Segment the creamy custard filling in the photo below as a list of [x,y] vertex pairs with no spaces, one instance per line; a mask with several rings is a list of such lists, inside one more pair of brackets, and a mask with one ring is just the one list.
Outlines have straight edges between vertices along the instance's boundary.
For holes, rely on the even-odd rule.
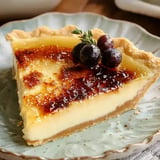
[[[21,88],[25,91],[22,93],[23,97],[23,103],[27,106],[33,105],[34,106],[39,107],[39,110],[43,110],[44,113],[48,113],[52,112],[57,111],[66,107],[73,101],[79,101],[101,93],[107,93],[116,90],[124,84],[136,78],[137,74],[135,71],[130,71],[125,69],[125,67],[118,69],[109,69],[102,67],[104,66],[97,65],[91,68],[89,68],[79,65],[78,66],[73,63],[71,55],[71,49],[62,47],[58,48],[54,46],[45,46],[34,49],[34,48],[20,50],[16,50],[15,54],[19,69],[19,70],[23,71],[18,75],[20,76]],[[24,70],[24,65],[26,67]]]
[[[112,112],[116,110],[118,106],[120,106],[127,101],[131,100],[132,98],[136,96],[136,95],[139,90],[139,85],[143,86],[146,81],[148,80],[137,80],[128,84],[125,84],[125,86],[116,91],[116,98],[114,95],[115,93],[108,93],[107,96],[107,101],[106,99],[105,101],[106,97],[105,93],[96,97],[89,99],[87,99],[79,103],[80,102],[72,102],[69,107],[64,109],[63,112],[58,112],[54,114],[54,116],[50,115],[41,119],[40,120],[33,123],[31,120],[27,121],[25,121],[26,116],[25,111],[23,115],[26,128],[24,130],[26,139],[30,139],[31,141],[43,139],[50,137],[66,129],[77,125],[83,123],[87,121],[91,121]],[[132,92],[133,88],[134,85],[134,90],[138,91],[136,92]],[[38,132],[42,130],[44,131],[39,134],[40,133]],[[135,104],[132,101],[133,105]],[[96,103],[96,108],[95,106]]]

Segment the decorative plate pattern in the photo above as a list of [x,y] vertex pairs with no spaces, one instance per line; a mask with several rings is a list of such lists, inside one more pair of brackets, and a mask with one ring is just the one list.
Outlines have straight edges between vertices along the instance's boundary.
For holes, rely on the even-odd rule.
[[39,16],[32,19],[12,22],[4,25],[0,28],[0,155],[7,154],[9,159],[13,159],[13,157],[28,159],[32,157],[35,159],[57,159],[62,158],[66,159],[79,158],[100,158],[102,159],[107,157],[108,159],[121,158],[145,148],[155,141],[160,140],[158,130],[160,130],[160,80],[152,86],[143,99],[138,105],[137,109],[125,113],[120,116],[101,123],[82,131],[46,144],[42,146],[34,147],[28,147],[22,138],[21,127],[17,126],[18,122],[21,120],[18,107],[16,89],[16,84],[12,77],[12,51],[9,42],[6,41],[5,36],[6,34],[14,29],[22,29],[26,31],[29,31],[41,26],[45,25],[55,29],[62,27],[68,24],[72,24],[76,25],[84,30],[87,30],[93,28],[101,28],[112,37],[126,37],[135,43],[138,48],[153,52],[156,56],[160,56],[160,38],[157,37],[150,34],[142,28],[137,25],[123,21],[113,20],[99,15],[88,13],[67,14],[57,13],[48,13]]

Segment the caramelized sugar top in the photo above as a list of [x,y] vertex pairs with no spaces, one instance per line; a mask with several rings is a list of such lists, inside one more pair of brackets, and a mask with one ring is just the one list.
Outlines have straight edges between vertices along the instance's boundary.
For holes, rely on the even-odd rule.
[[71,68],[67,68],[61,71],[59,78],[60,81],[63,81],[63,88],[61,93],[59,96],[55,97],[50,101],[49,102],[42,105],[43,110],[48,113],[49,112],[53,112],[60,109],[61,108],[67,107],[72,101],[79,101],[99,94],[100,93],[105,93],[115,91],[125,83],[135,78],[135,73],[125,70],[118,71],[116,70],[107,69],[99,65],[96,66],[90,69],[84,68],[81,66],[79,66]]
[[64,60],[66,61],[72,58],[70,53],[71,53],[72,48],[71,50],[71,48],[67,48],[55,46],[43,46],[39,48],[34,48],[21,50],[17,50],[15,53],[16,58],[18,62],[18,67],[23,68],[27,67],[27,66],[35,60],[37,59],[41,60],[42,59],[47,59],[55,61],[59,61]]
[[28,74],[29,75],[24,76],[23,81],[26,87],[31,88],[39,84],[40,82],[40,78],[42,77],[42,73],[40,72],[35,71]]
[[[115,91],[126,83],[135,78],[136,78],[136,73],[125,69],[121,69],[121,70],[105,68],[103,66],[99,65],[89,68],[79,65],[74,65],[71,67],[63,67],[58,75],[58,80],[62,86],[56,88],[60,90],[60,92],[57,96],[55,93],[55,89],[53,89],[51,93],[44,92],[34,95],[24,96],[27,98],[27,102],[29,102],[40,108],[44,114],[53,113],[61,109],[68,107],[71,102],[76,101],[80,101],[91,97],[99,94],[100,93],[106,93]],[[19,67],[24,67],[29,65],[32,60],[39,59],[48,59],[56,61],[64,61],[67,63],[71,62],[72,58],[70,52],[71,54],[71,48],[58,48],[54,46],[49,46],[47,47],[43,47],[35,49],[30,49],[18,51],[16,53],[16,57],[18,61]],[[28,83],[30,88],[35,86],[39,83],[39,79],[42,75],[39,73],[31,73],[28,77],[24,77],[24,83]],[[50,86],[54,88],[56,84],[52,82]],[[41,82],[41,85],[45,86],[47,82]]]

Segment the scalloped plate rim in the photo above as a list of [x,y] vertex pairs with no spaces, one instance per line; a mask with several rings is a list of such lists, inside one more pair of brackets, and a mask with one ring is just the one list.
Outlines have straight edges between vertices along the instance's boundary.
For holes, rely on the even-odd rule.
[[41,14],[37,16],[35,16],[31,18],[23,19],[19,20],[15,20],[8,22],[7,22],[4,24],[0,26],[0,29],[14,23],[25,22],[32,20],[41,18],[42,16],[56,14],[67,16],[82,15],[84,14],[89,15],[98,16],[96,17],[100,16],[110,21],[122,23],[126,23],[130,25],[132,25],[138,28],[144,33],[152,37],[160,40],[160,37],[151,33],[141,26],[133,22],[132,22],[125,20],[115,19],[107,17],[106,16],[95,13],[89,12],[83,12],[71,13],[55,12],[47,12],[42,14]]

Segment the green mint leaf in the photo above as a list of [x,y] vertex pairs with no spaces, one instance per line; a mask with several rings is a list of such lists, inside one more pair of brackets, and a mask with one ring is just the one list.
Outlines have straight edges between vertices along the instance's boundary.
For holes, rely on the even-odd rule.
[[81,30],[77,28],[74,28],[76,29],[71,32],[74,34],[82,34],[83,33],[82,30]]
[[96,41],[93,39],[93,35],[91,31],[91,30],[86,31],[88,32],[84,32],[80,29],[78,28],[74,28],[76,29],[72,31],[73,34],[77,34],[80,35],[80,40],[85,43],[89,44],[93,44],[96,45]]
[[88,31],[88,35],[91,39],[93,35],[92,34],[91,30]]

